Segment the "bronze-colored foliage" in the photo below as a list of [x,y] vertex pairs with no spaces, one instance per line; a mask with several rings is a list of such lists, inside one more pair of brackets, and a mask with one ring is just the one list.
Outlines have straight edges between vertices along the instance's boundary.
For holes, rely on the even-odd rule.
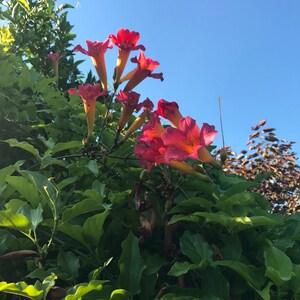
[[[254,180],[259,178],[265,176],[260,185],[252,191],[263,194],[269,201],[273,212],[279,212],[285,214],[291,214],[300,211],[300,168],[297,163],[297,154],[293,151],[292,147],[295,142],[278,139],[274,132],[276,128],[264,127],[267,121],[263,120],[256,125],[251,127],[253,131],[248,140],[249,150],[242,150],[240,154],[233,152],[231,148],[226,146],[225,149],[227,156],[224,166],[225,173],[234,173],[238,175],[243,176],[249,180]],[[216,153],[220,155],[221,148]]]

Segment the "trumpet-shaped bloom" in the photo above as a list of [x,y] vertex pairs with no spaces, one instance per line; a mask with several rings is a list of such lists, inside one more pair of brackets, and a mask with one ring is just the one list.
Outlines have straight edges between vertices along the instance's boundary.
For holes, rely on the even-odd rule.
[[143,126],[142,133],[141,135],[137,136],[137,142],[148,142],[156,138],[161,138],[162,134],[166,131],[165,130],[161,124],[158,115],[155,113],[151,113],[150,116],[150,120]]
[[86,45],[87,43],[88,50],[83,49],[81,45],[77,45],[73,50],[75,52],[80,52],[91,57],[92,60],[97,72],[103,89],[107,91],[107,78],[106,67],[104,58],[104,54],[105,54],[108,48],[112,48],[113,47],[109,38],[103,42],[99,42],[99,41],[92,42],[88,40],[86,40]]
[[166,150],[166,148],[161,138],[156,137],[145,143],[139,143],[135,145],[134,152],[135,156],[139,159],[141,166],[150,170],[153,166],[160,164],[165,162],[164,158],[164,154]]
[[199,177],[203,180],[210,181],[206,176],[198,173],[190,166],[186,163],[172,159],[166,163],[165,156],[167,149],[163,142],[161,138],[156,137],[151,140],[147,142],[136,144],[134,151],[135,156],[139,159],[141,166],[150,170],[152,167],[163,163],[186,173],[195,175]]
[[160,99],[158,102],[156,113],[169,121],[174,127],[178,128],[179,126],[180,121],[183,117],[179,111],[179,107],[177,103],[173,101],[174,102],[169,102],[163,99]]
[[117,96],[116,100],[123,103],[123,107],[120,118],[118,126],[119,131],[122,130],[130,118],[135,109],[137,108],[139,99],[141,95],[133,91],[125,92],[121,90]]
[[204,158],[204,154],[201,150],[212,143],[217,131],[215,131],[215,127],[204,123],[201,129],[197,126],[196,121],[189,117],[187,117],[180,120],[179,128],[168,127],[161,137],[163,141],[167,148],[165,155],[166,162],[168,162],[172,159],[182,161],[187,158],[198,159]]
[[139,111],[143,106],[143,111],[134,121],[131,125],[126,132],[124,136],[124,139],[127,139],[130,135],[141,127],[144,123],[149,112],[151,112],[154,106],[152,101],[148,98],[142,102],[138,104],[136,110]]
[[78,91],[73,88],[69,89],[68,92],[70,94],[78,94],[82,99],[84,106],[84,110],[85,110],[88,129],[88,137],[92,136],[95,118],[96,104],[97,97],[107,94],[107,91],[101,91],[101,87],[100,84],[96,84],[92,86],[88,84],[86,85],[79,85],[78,87]]
[[161,73],[152,73],[160,64],[156,61],[155,61],[150,58],[146,58],[143,51],[141,51],[137,57],[131,59],[132,62],[137,63],[137,67],[131,71],[126,75],[122,78],[120,79],[120,83],[124,82],[124,81],[128,80],[128,81],[124,89],[124,91],[130,91],[135,87],[147,77],[150,77],[154,78],[159,79],[163,82],[163,74]]
[[117,35],[110,34],[109,36],[114,44],[118,47],[119,47],[118,56],[117,62],[114,74],[114,80],[117,85],[122,75],[131,51],[140,49],[144,51],[145,51],[145,47],[142,45],[136,45],[140,37],[139,33],[134,31],[130,31],[127,29],[121,28],[117,33]]
[[64,55],[56,52],[53,53],[45,55],[47,59],[51,60],[54,73],[55,76],[58,76],[58,62],[60,58],[64,57]]

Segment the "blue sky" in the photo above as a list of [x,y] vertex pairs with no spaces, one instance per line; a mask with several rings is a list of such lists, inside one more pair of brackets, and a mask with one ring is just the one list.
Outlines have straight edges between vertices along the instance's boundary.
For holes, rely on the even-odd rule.
[[[126,1],[117,0],[70,0],[57,3],[67,2],[77,7],[69,11],[69,19],[77,36],[75,43],[85,47],[85,39],[103,41],[111,33],[115,34],[121,27],[140,32],[140,41],[146,48],[146,56],[161,62],[157,72],[164,72],[164,82],[150,78],[141,83],[135,90],[142,95],[141,99],[148,97],[155,103],[160,99],[177,102],[183,115],[196,119],[199,126],[204,122],[215,125],[219,133],[214,142],[218,147],[222,147],[218,106],[218,95],[222,100],[222,108],[225,143],[238,152],[243,149],[247,149],[246,143],[252,127],[262,119],[266,119],[268,127],[275,127],[278,138],[295,141],[294,151],[300,153],[299,119],[300,57],[300,0],[188,0],[184,1],[166,0],[139,1],[135,0]],[[111,79],[117,56],[117,47],[106,52],[107,72]],[[85,71],[93,68],[89,57],[77,54],[77,59],[87,59],[81,68]],[[126,70],[131,69],[136,65],[130,62]]]

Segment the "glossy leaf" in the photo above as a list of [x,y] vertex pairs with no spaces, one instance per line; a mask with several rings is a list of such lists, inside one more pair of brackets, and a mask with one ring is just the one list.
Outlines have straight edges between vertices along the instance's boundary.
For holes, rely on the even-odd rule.
[[93,174],[96,178],[98,176],[99,172],[99,168],[96,161],[94,160],[90,160],[86,166]]
[[227,267],[238,273],[241,276],[255,289],[261,290],[261,288],[267,279],[264,276],[264,272],[263,268],[258,268],[252,265],[247,265],[243,263],[235,261],[224,260],[222,261],[217,261],[215,262],[217,265]]
[[33,285],[28,285],[24,282],[10,283],[4,282],[0,282],[0,292],[3,292],[16,295],[27,297],[30,299],[36,300],[40,300],[44,298],[43,295],[44,294],[43,290],[38,289]]
[[130,232],[126,239],[122,243],[122,253],[118,262],[120,272],[119,281],[119,286],[127,290],[131,293],[131,297],[139,293],[141,288],[140,289],[140,284],[141,276],[143,271],[146,267],[146,265],[140,254],[138,242],[138,238],[136,237]]
[[20,214],[16,214],[11,211],[7,210],[5,211],[0,211],[0,226],[13,229],[29,234],[31,229],[31,224],[30,222],[24,215]]
[[79,261],[79,257],[77,256],[72,252],[71,251],[65,252],[61,250],[60,251],[57,258],[57,263],[62,269],[64,271],[69,275],[71,279],[75,280],[77,278],[80,265]]
[[114,290],[111,294],[111,295],[109,299],[112,300],[129,300],[130,298],[130,293],[127,291],[123,289],[118,289]]
[[286,281],[290,280],[293,274],[293,265],[290,258],[282,251],[279,249],[273,246],[272,246],[264,252],[266,271],[265,275],[271,279],[278,286],[279,286],[285,281]]
[[62,215],[62,220],[65,222],[77,216],[88,212],[97,211],[102,211],[104,207],[102,201],[99,199],[100,200],[88,198],[77,203],[71,207],[69,208],[65,208]]
[[41,196],[40,196],[37,188],[27,180],[23,177],[19,176],[7,176],[6,179],[7,183],[17,190],[32,206],[32,207],[36,208],[38,206],[41,201]]
[[221,299],[228,300],[230,299],[229,294],[229,290],[230,288],[229,283],[225,276],[222,274],[218,268],[210,267],[206,268],[201,275],[202,279],[201,280],[201,285],[204,291],[205,291],[211,294],[220,298]]
[[65,298],[65,300],[79,300],[86,295],[92,291],[96,290],[97,291],[102,291],[103,289],[103,281],[96,280],[92,280],[88,283],[82,283],[75,286],[71,289],[69,290],[68,294]]
[[82,235],[86,242],[91,244],[95,246],[97,246],[103,233],[103,226],[106,219],[109,214],[109,210],[107,210],[102,213],[100,213],[88,218],[85,222],[82,229]]
[[191,269],[192,270],[200,269],[200,266],[197,264],[192,264],[188,262],[175,262],[173,266],[171,268],[168,273],[169,276],[173,276],[177,277],[184,274],[188,273]]
[[212,262],[212,251],[208,244],[203,238],[202,236],[198,234],[194,234],[186,230],[180,239],[180,246],[182,253],[188,257],[195,264],[200,265],[204,267],[211,262]]

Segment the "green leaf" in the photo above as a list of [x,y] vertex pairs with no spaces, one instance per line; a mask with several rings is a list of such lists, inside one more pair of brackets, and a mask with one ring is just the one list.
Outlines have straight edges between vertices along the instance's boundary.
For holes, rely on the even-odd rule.
[[79,178],[78,176],[72,176],[74,177],[69,177],[63,180],[57,185],[60,190],[61,190],[71,184],[75,183]]
[[79,300],[83,299],[82,297],[86,295],[92,291],[96,290],[97,291],[102,291],[103,289],[103,281],[96,280],[92,280],[88,283],[82,283],[75,286],[69,290],[68,294],[65,298],[65,300]]
[[204,267],[211,262],[212,262],[212,257],[213,253],[208,244],[203,238],[200,234],[194,234],[186,230],[180,239],[180,246],[182,253],[188,257],[193,263]]
[[40,135],[38,135],[38,139],[42,141],[45,146],[50,150],[54,147],[55,143],[55,141],[50,137],[47,141],[46,138],[44,136]]
[[26,205],[22,206],[18,212],[27,217],[27,218],[31,223],[31,229],[35,232],[37,227],[43,220],[43,210],[40,203],[39,203],[38,207],[35,209],[30,208],[29,205]]
[[130,293],[127,291],[123,289],[117,289],[115,290],[111,293],[110,300],[129,300],[130,298]]
[[50,290],[55,284],[55,279],[57,279],[57,276],[54,274],[52,274],[45,278],[44,279],[42,283],[40,281],[36,281],[34,286],[39,290],[42,289],[43,291],[43,299],[46,299],[47,295]]
[[201,217],[205,217],[205,222],[209,223],[210,222],[217,223],[221,224],[226,227],[229,225],[232,220],[231,216],[223,212],[210,213],[208,212],[197,212],[192,215],[194,216]]
[[7,183],[3,182],[1,182],[0,185],[0,198],[2,194],[4,192],[7,187]]
[[101,213],[100,213],[88,218],[83,225],[82,234],[85,240],[89,243],[95,246],[97,246],[104,231],[103,228],[104,223],[106,218],[109,214],[109,209]]
[[79,257],[70,251],[66,252],[65,252],[61,250],[60,251],[57,258],[57,265],[61,267],[63,271],[70,275],[70,278],[74,280],[77,278],[80,265],[79,261]]
[[168,225],[170,225],[176,223],[180,221],[187,221],[197,223],[199,222],[199,218],[197,216],[193,215],[183,215],[179,214],[181,215],[174,215],[168,223]]
[[252,265],[247,265],[240,262],[234,261],[224,260],[222,261],[215,261],[216,265],[227,267],[233,270],[239,274],[241,276],[255,289],[261,290],[261,288],[264,284],[266,282],[266,278],[264,276],[264,269],[262,268],[258,268]]
[[100,276],[102,272],[110,263],[113,259],[113,257],[110,257],[108,260],[103,263],[103,265],[94,270],[89,273],[89,279],[96,279]]
[[252,216],[250,217],[252,224],[254,227],[263,226],[270,226],[275,225],[280,223],[281,222],[277,219],[271,214],[268,215],[270,216]]
[[167,275],[172,276],[178,277],[179,276],[187,273],[191,270],[200,269],[199,265],[197,264],[192,264],[188,262],[175,262],[173,266],[171,268],[167,274]]
[[234,234],[235,235],[231,235],[228,237],[226,237],[226,244],[220,249],[223,257],[226,260],[232,260],[239,261],[241,257],[242,251],[243,250],[241,244],[240,240],[238,235]]
[[39,204],[41,202],[41,198],[42,198],[39,194],[38,190],[36,187],[23,177],[19,176],[7,176],[6,178],[6,182],[11,186],[17,190],[32,206],[32,207],[36,208]]
[[65,166],[66,164],[66,162],[62,160],[57,159],[47,155],[48,156],[44,156],[41,161],[41,169],[43,169],[49,166],[50,165],[54,165]]
[[51,275],[52,274],[51,271],[47,270],[46,270],[43,268],[40,268],[36,269],[27,275],[26,274],[26,278],[37,279],[42,280],[47,277]]
[[230,299],[229,296],[229,283],[228,281],[220,271],[219,268],[208,267],[208,268],[204,270],[201,274],[202,279],[201,280],[201,286],[203,290],[220,298],[226,300]]
[[[72,225],[66,222],[59,222],[58,226],[58,230],[68,235],[76,240],[80,242],[84,245],[88,246],[89,245],[84,238],[82,234],[82,226],[78,225]],[[49,226],[53,227],[53,224],[49,224],[46,225]],[[51,222],[53,223],[53,221]]]
[[[256,290],[256,291],[260,296],[263,300],[270,300],[271,298],[270,293],[270,289],[273,285],[273,282],[270,281],[263,289],[264,290]],[[296,297],[295,299],[297,299]]]
[[53,155],[57,153],[62,151],[71,149],[76,148],[81,148],[82,146],[82,142],[80,141],[69,141],[71,142],[60,143],[56,144],[52,149],[52,153]]
[[39,190],[40,194],[44,196],[45,197],[39,197],[39,202],[41,202],[41,200],[45,200],[51,209],[52,209],[55,204],[58,197],[58,190],[56,186],[56,185],[51,182],[51,178],[48,179],[47,177],[41,174],[36,172],[26,171],[20,171],[20,172],[24,178],[25,178],[30,182]]
[[27,0],[17,0],[26,11],[29,12],[30,11],[30,7]]
[[265,250],[264,254],[265,260],[266,271],[265,275],[271,279],[278,286],[279,286],[285,281],[289,281],[291,278],[293,274],[293,265],[290,258],[282,251],[279,249],[273,246],[272,245],[269,249]]
[[23,296],[34,300],[39,300],[43,299],[43,290],[38,290],[35,286],[31,285],[27,285],[25,282],[11,283],[4,282],[0,282],[0,292]]
[[0,169],[0,182],[4,182],[7,176],[9,176],[15,171],[19,169],[19,167],[15,165],[10,165],[10,166]]
[[194,288],[180,288],[177,286],[170,286],[172,287],[168,287],[164,290],[166,290],[165,294],[159,299],[162,300],[219,300],[221,299],[217,297],[207,293],[202,290]]
[[62,215],[62,219],[64,222],[69,220],[77,216],[88,212],[97,211],[102,211],[104,206],[103,207],[102,199],[95,199],[87,198],[77,203],[70,208],[65,208]]
[[94,160],[90,160],[86,166],[93,174],[96,178],[98,176],[99,172],[99,168],[96,161]]
[[245,216],[250,212],[252,211],[251,207],[256,206],[255,199],[255,193],[247,192],[241,192],[232,195],[228,197],[225,197],[217,203],[216,207],[220,209],[222,211],[230,215],[231,216]]
[[146,263],[146,269],[144,273],[148,275],[156,274],[160,269],[162,266],[170,264],[167,261],[157,253],[151,255],[145,251],[144,253],[143,251],[143,258]]
[[38,92],[42,92],[49,87],[49,85],[55,81],[55,78],[53,77],[46,77],[48,78],[43,78],[37,83],[35,87]]
[[[300,280],[300,265],[298,264],[299,265],[295,265],[293,271],[295,275],[292,277],[291,282],[291,287],[294,293],[298,296],[300,296],[300,288],[299,284]],[[297,299],[299,298],[294,298]]]
[[4,227],[13,229],[29,234],[31,229],[31,224],[30,222],[24,215],[20,214],[16,214],[9,210],[5,210],[7,211],[0,211],[0,227]]
[[28,206],[26,207],[30,208],[30,205],[25,201],[18,199],[11,199],[4,205],[7,210],[11,210],[12,212],[16,214],[20,213],[20,209],[21,210],[23,206]]
[[14,139],[8,139],[3,141],[9,144],[11,148],[12,147],[17,147],[22,149],[32,154],[33,154],[40,162],[41,158],[39,154],[39,151],[33,146],[27,142],[23,141],[24,142],[19,142],[18,140]]
[[223,199],[239,193],[243,192],[247,190],[252,189],[258,186],[259,184],[258,182],[252,181],[246,181],[244,182],[239,182],[235,184],[229,188],[221,195],[221,199]]
[[129,291],[130,291],[132,297],[140,292],[141,288],[140,289],[140,284],[141,276],[143,271],[146,267],[146,265],[140,254],[138,242],[138,238],[136,237],[130,232],[126,239],[122,243],[122,253],[118,263],[119,268],[120,272],[119,281],[119,286]]
[[181,213],[192,213],[198,210],[209,209],[213,206],[213,203],[204,198],[200,197],[194,197],[185,200],[179,203],[174,207],[170,210],[168,214]]

